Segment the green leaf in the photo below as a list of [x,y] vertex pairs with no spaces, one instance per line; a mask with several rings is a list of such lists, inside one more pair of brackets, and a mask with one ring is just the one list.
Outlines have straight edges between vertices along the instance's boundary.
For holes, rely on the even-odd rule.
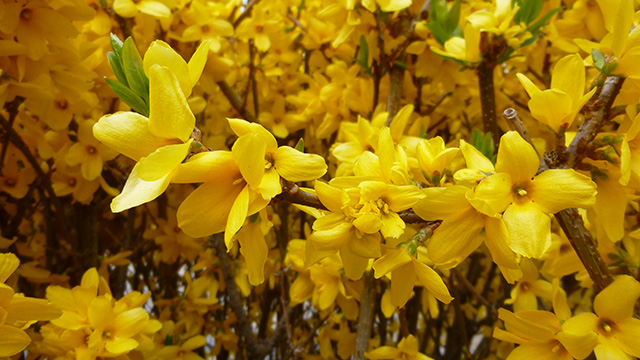
[[459,26],[460,12],[460,0],[455,0],[452,6],[448,11],[443,21],[444,27],[450,36]]
[[425,139],[429,139],[428,133],[427,132],[423,125],[421,125],[420,129],[420,133],[419,137]]
[[542,10],[543,4],[543,0],[525,0],[521,2],[520,8],[514,17],[514,22],[519,23],[523,22],[528,25],[529,24],[536,19]]
[[129,86],[125,75],[122,67],[122,63],[119,60],[118,56],[113,52],[109,52],[107,55],[108,61],[111,68],[114,74],[120,83],[127,87]]
[[368,67],[368,56],[369,58],[368,44],[364,35],[361,35],[360,38],[360,55],[359,53],[360,62]]
[[299,151],[304,153],[304,139],[302,138],[300,138],[297,144],[296,143],[295,149]]
[[130,89],[143,99],[148,103],[149,97],[149,82],[148,78],[144,72],[143,63],[142,59],[131,37],[130,37],[125,40],[122,51],[123,69],[127,79]]
[[149,117],[149,108],[147,103],[139,96],[130,89],[126,87],[118,82],[111,79],[105,78],[105,80],[115,93],[121,99],[135,110],[145,116]]
[[442,23],[444,21],[448,11],[448,9],[446,4],[446,0],[431,0],[431,6],[430,21]]
[[406,64],[407,63],[401,62],[403,61],[396,60],[395,62],[394,60],[394,65],[395,65],[405,70],[409,69],[408,68]]
[[305,0],[301,0],[301,2],[299,6],[297,7],[298,9],[298,11],[300,11],[304,9],[305,5]]
[[115,34],[111,33],[110,36],[110,41],[111,47],[118,58],[121,62],[122,57],[122,53],[123,43]]
[[528,31],[533,34],[537,32],[549,19],[559,11],[563,7],[559,7],[550,11],[535,22],[527,27],[527,31]]

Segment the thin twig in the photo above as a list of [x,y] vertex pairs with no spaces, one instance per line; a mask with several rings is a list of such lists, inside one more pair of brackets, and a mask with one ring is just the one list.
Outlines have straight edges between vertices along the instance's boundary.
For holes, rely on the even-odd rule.
[[230,86],[223,79],[217,83],[221,90],[232,106],[244,119],[250,122],[256,122],[256,117],[245,109],[242,104],[242,100],[240,98]]

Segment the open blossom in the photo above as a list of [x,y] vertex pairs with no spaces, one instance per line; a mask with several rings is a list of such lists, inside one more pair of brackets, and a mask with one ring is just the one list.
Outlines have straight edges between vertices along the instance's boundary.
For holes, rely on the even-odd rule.
[[565,56],[557,62],[552,73],[551,88],[546,90],[540,90],[532,81],[522,74],[517,74],[518,78],[531,98],[528,104],[533,117],[549,126],[553,131],[558,131],[562,128],[566,129],[571,125],[578,113],[587,101],[592,97],[596,90],[596,88],[585,94],[584,92],[585,84],[585,68],[582,60],[578,54],[574,54]]
[[509,247],[515,252],[526,257],[540,258],[551,245],[550,215],[565,209],[575,207],[590,207],[595,203],[596,185],[591,179],[571,169],[550,169],[536,175],[539,165],[539,159],[534,149],[517,132],[509,131],[501,139],[494,173],[481,180],[473,192],[467,194],[468,201],[481,213],[490,216],[501,214],[509,234]]

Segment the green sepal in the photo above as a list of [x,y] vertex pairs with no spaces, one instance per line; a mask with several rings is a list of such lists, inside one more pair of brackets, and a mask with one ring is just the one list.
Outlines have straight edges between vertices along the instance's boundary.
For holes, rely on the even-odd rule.
[[130,89],[143,99],[144,99],[147,104],[149,100],[149,80],[144,72],[143,61],[131,37],[130,37],[125,40],[122,50],[123,69],[127,79]]
[[528,25],[536,19],[542,10],[544,2],[543,0],[524,0],[519,3],[520,7],[518,11],[514,17],[514,22],[517,24],[522,22]]
[[149,107],[145,101],[139,96],[130,89],[126,87],[120,83],[111,79],[105,78],[105,80],[107,83],[120,99],[130,106],[136,111],[145,116],[149,117]]
[[302,138],[300,138],[295,147],[295,149],[303,153],[304,153],[304,139]]

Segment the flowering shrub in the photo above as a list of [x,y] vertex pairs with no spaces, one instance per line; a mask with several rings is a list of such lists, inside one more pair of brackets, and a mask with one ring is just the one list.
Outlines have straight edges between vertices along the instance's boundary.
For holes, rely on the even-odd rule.
[[494,0],[258,1],[0,0],[0,357],[20,358],[217,359],[533,359],[629,359],[640,356],[638,310],[640,251],[639,212],[640,48],[637,3],[630,0]]

